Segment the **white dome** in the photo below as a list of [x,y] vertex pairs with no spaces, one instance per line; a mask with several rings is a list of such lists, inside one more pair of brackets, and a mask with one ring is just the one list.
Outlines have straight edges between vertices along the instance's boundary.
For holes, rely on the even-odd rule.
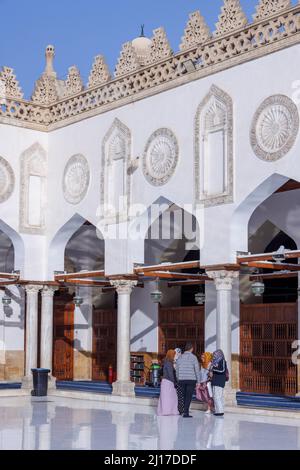
[[152,42],[150,39],[143,36],[140,36],[132,41],[132,44],[134,48],[138,58],[139,62],[141,65],[145,65],[148,57],[149,57],[151,48]]

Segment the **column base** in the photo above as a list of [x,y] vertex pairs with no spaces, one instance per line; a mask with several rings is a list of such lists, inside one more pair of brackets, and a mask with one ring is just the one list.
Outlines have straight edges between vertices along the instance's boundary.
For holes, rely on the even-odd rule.
[[32,376],[24,376],[22,379],[22,385],[21,387],[22,389],[31,390],[33,389],[33,380]]
[[56,390],[56,378],[51,375],[49,375],[48,382],[48,390]]
[[236,396],[237,390],[232,388],[228,386],[225,386],[224,393],[225,405],[230,406],[235,406],[237,405]]
[[122,381],[118,381],[113,383],[113,388],[112,395],[122,396],[131,397],[135,397],[135,384],[132,382],[128,381],[124,382]]

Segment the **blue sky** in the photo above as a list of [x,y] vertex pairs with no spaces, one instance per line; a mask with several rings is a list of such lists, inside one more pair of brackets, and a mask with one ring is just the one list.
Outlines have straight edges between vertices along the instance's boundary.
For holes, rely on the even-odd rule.
[[[35,81],[44,70],[44,50],[49,43],[56,46],[55,68],[60,78],[64,78],[70,65],[77,65],[86,84],[94,56],[101,53],[105,56],[111,71],[113,72],[123,43],[138,36],[140,31],[140,24],[145,23],[145,34],[151,37],[153,29],[164,26],[174,52],[178,51],[180,42],[189,13],[199,9],[213,30],[224,0],[59,0],[0,0],[1,33],[0,50],[0,65],[6,65],[14,68],[18,79],[27,98],[31,95]],[[249,19],[255,10],[255,6],[259,0],[240,0]]]

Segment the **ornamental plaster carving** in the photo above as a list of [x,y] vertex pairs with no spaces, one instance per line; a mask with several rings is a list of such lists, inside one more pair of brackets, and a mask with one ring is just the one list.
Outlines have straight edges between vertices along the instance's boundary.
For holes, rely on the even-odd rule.
[[89,76],[88,87],[89,88],[96,86],[100,86],[108,82],[111,78],[111,76],[107,65],[103,56],[99,55],[95,57],[93,65]]
[[25,290],[27,295],[30,295],[36,297],[39,292],[42,288],[42,286],[40,285],[25,285]]
[[[196,203],[201,203],[208,207],[233,202],[234,181],[233,140],[233,103],[231,97],[224,91],[213,85],[208,94],[201,103],[198,108],[195,119],[195,181]],[[210,153],[209,148],[209,137],[217,133],[222,133],[223,137],[223,153],[224,157],[223,168],[224,173],[223,176],[224,185],[223,189],[216,192],[211,192],[208,188],[209,180],[215,176],[208,173]]]
[[[46,152],[40,144],[36,143],[27,150],[21,155],[20,188],[20,226],[19,230],[21,233],[38,234],[44,234],[45,230],[45,218],[47,182],[47,156]],[[32,187],[31,184],[36,184],[34,191],[34,199],[30,196]],[[32,219],[33,215],[36,216],[34,220]],[[34,207],[30,206],[34,203]],[[34,183],[31,179],[34,178]]]
[[180,50],[183,51],[187,50],[194,46],[203,44],[211,37],[211,33],[209,28],[206,23],[205,20],[198,10],[190,14],[188,23],[187,23],[180,47]]
[[147,61],[148,64],[154,64],[154,63],[170,57],[174,54],[172,50],[165,31],[164,28],[159,28],[153,31],[154,35],[152,39],[152,43],[149,58]]
[[179,156],[179,146],[176,137],[170,129],[162,128],[154,132],[149,139],[146,146],[143,158],[143,173],[148,182],[155,186],[161,186],[167,183],[173,175],[177,167]]
[[[125,105],[186,84],[193,80],[202,78],[285,49],[299,43],[300,11],[300,3],[285,12],[280,11],[271,18],[264,19],[237,29],[232,29],[226,34],[226,38],[222,38],[218,35],[202,45],[193,47],[180,53],[170,56],[155,63],[151,63],[141,69],[135,70],[92,89],[83,90],[79,95],[62,99],[65,81],[55,80],[59,97],[50,104],[45,104],[48,100],[44,98],[44,92],[41,92],[41,98],[35,102],[7,98],[5,104],[0,107],[0,122],[25,128],[48,132],[115,109]],[[188,74],[182,64],[189,59],[198,64],[194,74]]]
[[13,170],[10,165],[4,158],[0,157],[0,203],[2,203],[9,199],[14,189],[15,182],[15,178]]
[[37,80],[32,98],[32,101],[41,105],[50,105],[56,102],[59,98],[59,94],[57,84],[57,79],[53,76],[48,75],[44,74],[41,78]]
[[123,75],[134,72],[140,68],[140,66],[136,52],[131,42],[128,42],[123,45],[119,59],[116,68],[115,73],[115,77],[117,78]]
[[63,191],[65,199],[68,202],[75,205],[80,203],[84,198],[88,190],[90,181],[90,172],[88,163],[86,159],[83,155],[75,155],[70,158],[67,164],[64,171],[63,182]]
[[112,286],[116,288],[118,295],[131,295],[132,292],[135,286],[137,285],[138,281],[128,280],[111,280],[110,282]]
[[80,92],[83,91],[84,87],[81,77],[80,72],[76,66],[73,66],[69,68],[69,72],[67,78],[65,82],[65,89],[64,94],[66,97],[71,96]]
[[101,183],[101,199],[102,215],[107,223],[116,223],[116,217],[121,221],[127,220],[128,214],[128,209],[131,199],[131,174],[130,170],[131,166],[131,133],[128,127],[116,118],[103,140],[102,147],[102,160]]
[[23,94],[15,75],[13,69],[8,67],[4,66],[0,72],[0,100],[7,97],[15,99],[23,99]]
[[54,286],[43,286],[42,291],[41,289],[41,294],[43,298],[52,299],[54,299],[53,298],[55,291],[59,290],[59,288]]
[[255,21],[267,18],[271,16],[281,12],[287,9],[292,7],[291,1],[289,0],[260,0],[260,1],[256,8],[256,14],[253,15],[253,18]]
[[249,23],[246,16],[242,9],[240,4],[240,0],[224,0],[224,4],[222,7],[221,13],[219,17],[219,20],[216,26],[215,36],[220,36],[232,32],[245,26]]
[[231,271],[222,270],[218,271],[206,271],[207,276],[215,281],[216,290],[225,290],[229,291],[232,290],[234,280],[238,278],[239,276],[239,271]]
[[253,118],[250,135],[251,144],[255,154],[261,159],[265,161],[275,161],[281,158],[287,154],[294,144],[299,130],[299,115],[297,107],[291,99],[284,95],[275,95],[268,98],[260,105]]

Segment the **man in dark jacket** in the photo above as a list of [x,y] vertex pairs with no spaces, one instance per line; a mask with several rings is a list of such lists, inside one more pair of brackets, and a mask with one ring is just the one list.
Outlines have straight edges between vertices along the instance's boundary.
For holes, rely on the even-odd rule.
[[178,382],[178,385],[181,389],[182,393],[184,397],[184,409],[183,418],[189,418],[193,417],[189,415],[189,410],[196,384],[196,383],[200,383],[200,369],[198,361],[196,357],[193,353],[193,343],[187,343],[185,348],[185,352],[178,359],[176,363],[176,374]]

